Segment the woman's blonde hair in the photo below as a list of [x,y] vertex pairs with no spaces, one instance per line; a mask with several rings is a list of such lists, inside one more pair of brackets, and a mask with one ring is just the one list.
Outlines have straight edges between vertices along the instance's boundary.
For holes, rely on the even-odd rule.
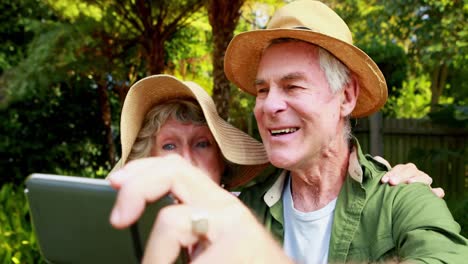
[[207,124],[203,113],[200,106],[194,101],[179,99],[175,99],[155,106],[146,114],[143,124],[133,145],[126,162],[140,158],[149,157],[151,149],[154,143],[154,137],[155,133],[158,133],[162,125],[170,118],[185,123],[192,123],[198,125],[205,125]]

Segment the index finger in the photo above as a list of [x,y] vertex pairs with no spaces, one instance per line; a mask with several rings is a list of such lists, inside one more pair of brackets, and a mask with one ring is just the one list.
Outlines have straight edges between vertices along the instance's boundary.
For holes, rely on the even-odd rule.
[[126,178],[122,182],[117,197],[116,202],[112,211],[110,221],[113,226],[117,228],[125,228],[137,220],[143,212],[146,203],[155,201],[170,192],[181,202],[189,204],[196,204],[208,200],[213,200],[208,198],[222,189],[217,185],[203,172],[189,163],[179,156],[174,155],[162,157],[140,159],[129,163],[125,166],[124,170],[119,171],[119,177]]

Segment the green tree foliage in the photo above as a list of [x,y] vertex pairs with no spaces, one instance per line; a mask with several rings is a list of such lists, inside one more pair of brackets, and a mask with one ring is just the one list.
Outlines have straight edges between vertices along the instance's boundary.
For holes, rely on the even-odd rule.
[[78,60],[78,55],[79,44],[74,40],[78,38],[86,38],[86,35],[76,31],[74,27],[54,21],[32,21],[29,26],[35,30],[36,36],[28,46],[28,56],[19,62],[17,66],[4,74],[2,80],[8,89],[7,91],[8,99],[3,103],[8,103],[23,99],[23,97],[32,94],[40,96],[46,95],[50,91],[50,87],[56,83],[67,79],[68,75],[73,75],[74,69],[69,66]]
[[44,96],[28,95],[22,100],[13,103],[6,109],[0,111],[0,132],[3,136],[0,142],[0,163],[3,173],[0,183],[12,181],[20,184],[28,174],[35,172],[56,173],[61,174],[87,176],[92,177],[104,177],[103,172],[99,176],[99,171],[110,166],[102,147],[106,143],[103,136],[104,126],[100,119],[100,115],[96,93],[96,89],[78,86],[90,86],[94,83],[90,80],[78,81],[60,84]]
[[[154,51],[156,46],[163,48],[163,54],[171,47],[167,44],[176,37],[183,38],[191,38],[196,30],[184,30],[192,19],[191,15],[202,6],[202,1],[159,1],[155,2],[139,1],[84,1],[80,2],[61,0],[49,2],[49,9],[54,11],[54,20],[43,19],[30,21],[28,26],[35,35],[27,50],[27,56],[2,75],[1,82],[6,89],[4,104],[4,115],[29,115],[29,113],[15,108],[25,104],[31,104],[30,100],[45,102],[58,91],[57,103],[68,115],[71,120],[81,119],[84,109],[88,113],[94,113],[90,118],[98,117],[91,122],[83,123],[86,127],[76,126],[77,138],[81,134],[82,145],[87,147],[89,139],[85,132],[91,125],[98,133],[89,133],[93,148],[83,148],[82,151],[95,153],[85,162],[91,164],[97,154],[93,149],[97,147],[101,163],[107,170],[117,160],[119,117],[120,108],[129,86],[136,80],[146,76],[148,72],[163,71],[156,67],[169,65],[169,56],[159,54],[155,57]],[[76,108],[67,100],[74,101],[75,97],[61,97],[67,93],[66,89],[74,90],[75,95],[80,93],[89,97],[78,102],[82,109]],[[61,115],[52,112],[47,114],[43,113],[44,120],[52,122]],[[184,54],[184,49],[176,50],[173,45],[172,54]],[[5,130],[15,126],[6,119]],[[60,134],[60,130],[50,131],[49,137]],[[72,165],[67,168],[73,173],[82,173],[73,169],[77,167]],[[190,50],[183,41],[179,41],[179,47],[183,46],[186,50]],[[32,170],[35,166],[26,166],[21,170]],[[21,144],[17,146],[24,151],[29,148]],[[63,142],[57,135],[52,141]],[[21,174],[15,174],[12,178],[20,178]],[[57,163],[50,162],[51,166]]]
[[164,47],[166,42],[170,41],[175,33],[180,29],[185,26],[193,19],[192,15],[196,13],[204,4],[204,0],[195,0],[173,1],[168,0],[150,1],[143,0],[127,1],[91,0],[86,1],[101,8],[104,15],[102,21],[104,25],[105,36],[117,42],[124,42],[130,47],[137,47],[139,54],[139,58],[145,65],[146,75],[153,74],[162,73],[165,68],[167,55]]
[[4,0],[0,2],[0,29],[0,74],[4,73],[4,70],[16,65],[25,55],[26,53],[27,44],[33,39],[34,33],[29,26],[30,21],[38,21],[44,18],[48,18],[52,15],[41,1],[35,0],[25,0],[21,1],[9,0]]
[[[23,139],[27,138],[32,141],[19,141],[13,137],[6,142],[2,149],[8,150],[5,161],[9,160],[19,171],[9,176],[15,179],[24,178],[29,172],[53,168],[45,168],[38,165],[50,160],[48,167],[55,165],[55,169],[66,168],[73,174],[78,174],[82,171],[73,171],[80,166],[75,165],[64,155],[53,154],[59,144],[64,144],[61,151],[66,153],[69,141],[78,141],[74,144],[85,146],[89,139],[89,135],[93,136],[91,143],[99,148],[100,158],[96,162],[107,168],[114,162],[108,150],[112,150],[114,140],[109,132],[111,123],[105,123],[103,117],[106,113],[103,106],[109,108],[109,98],[102,99],[102,91],[106,92],[109,85],[107,81],[103,81],[105,73],[98,75],[93,75],[95,69],[100,63],[92,63],[94,39],[87,33],[92,24],[93,20],[82,18],[79,28],[67,22],[47,21],[34,21],[29,25],[38,33],[29,46],[28,56],[15,67],[4,74],[2,79],[8,89],[6,107],[2,112],[4,123],[4,128],[9,135],[23,134]],[[71,123],[77,120],[85,120],[88,116],[92,118],[96,116],[102,120],[93,118],[93,122],[85,122],[73,128],[77,138],[63,141],[63,137],[67,138],[67,133],[63,134],[62,126],[64,122],[62,118],[69,118]],[[45,123],[57,123],[57,127],[52,125],[47,129],[40,128],[48,135],[44,138],[51,140],[40,139],[34,140],[40,133],[32,129],[36,120],[39,126]],[[62,159],[62,166],[57,166],[53,159]],[[44,112],[40,113],[44,106],[56,107]],[[15,119],[8,120],[8,116],[17,116],[18,123],[13,123]],[[91,114],[83,118],[83,110]],[[26,156],[31,147],[37,149]],[[43,160],[41,162],[32,162],[31,159]],[[13,133],[17,127],[21,133]],[[82,151],[93,151],[83,147]],[[95,157],[85,162],[91,163]],[[86,131],[95,130],[87,135]],[[48,145],[40,145],[41,141]],[[110,138],[107,142],[101,140]],[[83,98],[79,94],[88,96]],[[37,141],[38,145],[31,143]],[[75,158],[75,163],[79,160]]]
[[455,103],[465,103],[468,87],[466,83],[460,80],[460,73],[466,73],[466,69],[468,46],[468,2],[460,0],[400,0],[398,1],[381,1],[384,11],[381,19],[388,21],[382,29],[382,33],[387,34],[406,46],[408,59],[412,60],[412,76],[423,74],[430,76],[431,84],[431,111],[438,104],[441,97],[444,93],[454,96]]
[[[388,1],[374,0],[367,1],[359,0],[346,0],[342,1],[326,1],[329,5],[336,9],[348,24],[353,32],[355,42],[374,59],[382,70],[389,86],[389,101],[384,110],[386,114],[399,117],[420,117],[426,115],[430,109],[426,105],[432,105],[432,111],[438,103],[449,103],[465,105],[468,94],[468,88],[462,80],[466,73],[466,67],[461,66],[467,63],[467,47],[468,25],[467,21],[468,5],[467,1],[409,0]],[[392,107],[401,103],[395,102],[408,93],[404,91],[413,88],[404,86],[414,82],[418,90],[428,89],[431,96],[423,101],[416,107],[423,112],[404,112],[399,108]],[[429,86],[419,86],[419,79],[423,85],[429,80]],[[407,101],[409,105],[414,101]]]
[[[168,56],[167,60],[168,64],[165,70],[166,73],[174,75],[184,80],[191,80],[196,82],[199,84],[209,92],[213,90],[211,88],[213,83],[212,72],[213,67],[211,54],[213,46],[208,44],[212,42],[211,28],[208,21],[208,17],[204,16],[200,13],[195,15],[197,19],[191,23],[177,31],[174,35],[172,40],[166,43],[166,48]],[[199,11],[204,13],[204,10]]]
[[430,81],[426,78],[422,77],[417,79],[412,79],[402,82],[402,88],[398,95],[390,95],[383,111],[388,116],[393,116],[398,115],[399,118],[423,118],[429,110],[429,105],[426,103],[429,102],[431,96],[430,91]]

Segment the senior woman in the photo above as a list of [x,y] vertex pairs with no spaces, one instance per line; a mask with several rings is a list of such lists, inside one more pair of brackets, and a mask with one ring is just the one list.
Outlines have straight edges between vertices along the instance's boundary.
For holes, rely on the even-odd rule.
[[[192,82],[183,82],[172,76],[166,75],[153,75],[140,80],[131,87],[125,100],[121,116],[121,130],[122,158],[115,167],[113,171],[132,161],[150,157],[161,157],[173,154],[180,156],[193,166],[199,169],[215,183],[229,189],[233,189],[250,181],[268,166],[268,159],[262,144],[253,138],[226,122],[218,115],[213,101],[204,89]],[[173,166],[167,165],[154,170],[153,177],[164,176],[163,170],[173,171],[177,169]],[[195,248],[191,247],[190,254],[192,258],[203,247],[203,243],[198,243]]]
[[133,160],[153,156],[164,156],[170,154],[178,154],[195,166],[202,169],[212,180],[228,189],[233,189],[250,181],[260,172],[268,166],[268,159],[262,144],[245,133],[229,124],[218,115],[213,101],[206,91],[194,82],[183,82],[170,75],[153,75],[140,80],[131,87],[125,100],[121,116],[121,131],[122,157],[114,170]]

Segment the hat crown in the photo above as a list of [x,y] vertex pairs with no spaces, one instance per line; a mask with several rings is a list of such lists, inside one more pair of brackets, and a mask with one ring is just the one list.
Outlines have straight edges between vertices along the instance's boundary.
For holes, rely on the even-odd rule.
[[302,0],[291,3],[279,9],[274,15],[268,24],[267,29],[277,29],[281,28],[288,29],[292,29],[296,28],[301,29],[307,28],[314,32],[320,33],[343,41],[350,44],[353,44],[352,35],[347,25],[335,12],[326,5],[319,1]]

